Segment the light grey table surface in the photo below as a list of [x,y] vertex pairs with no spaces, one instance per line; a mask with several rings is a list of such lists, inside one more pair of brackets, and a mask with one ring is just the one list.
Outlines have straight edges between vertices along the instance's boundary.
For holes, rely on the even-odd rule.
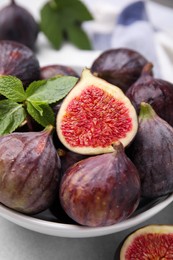
[[85,238],[68,238],[56,237],[34,232],[21,227],[14,224],[0,217],[0,260],[77,260],[102,260],[106,259],[108,260],[112,260],[116,249],[120,242],[131,232],[136,229],[145,225],[152,224],[173,224],[173,203],[172,203],[159,213],[147,221],[146,221],[139,225],[125,231],[109,235],[99,237]]

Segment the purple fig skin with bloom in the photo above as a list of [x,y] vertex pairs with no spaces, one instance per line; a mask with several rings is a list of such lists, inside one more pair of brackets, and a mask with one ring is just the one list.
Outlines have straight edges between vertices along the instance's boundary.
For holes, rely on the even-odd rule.
[[44,66],[40,68],[40,78],[43,79],[49,79],[54,77],[58,75],[62,75],[65,76],[63,75],[70,76],[79,77],[77,73],[76,71],[75,73],[75,70],[68,66],[54,64],[50,65]]
[[133,50],[125,48],[116,48],[118,49],[113,49],[107,50],[100,54],[100,55],[93,63],[91,67],[91,69],[92,73],[93,73],[99,77],[104,79],[114,85],[117,86],[123,90],[123,92],[126,92],[129,87],[140,77],[141,72],[143,68],[148,62],[141,54]]
[[82,225],[94,227],[111,225],[121,221],[129,217],[135,210],[139,204],[140,196],[140,181],[137,169],[131,161],[126,157],[122,144],[118,142],[114,145],[115,151],[111,153],[94,156],[80,161],[68,169],[63,176],[60,185],[60,202],[65,211],[73,220]]
[[133,141],[126,152],[132,161],[136,166],[139,172],[141,180],[141,196],[148,198],[152,198],[162,196],[173,192],[173,128],[164,120],[160,118],[149,104],[142,102],[139,117],[139,124],[138,131]]
[[126,95],[130,100],[135,108],[138,114],[139,114],[140,106],[141,102],[149,103],[160,117],[166,121],[172,126],[173,126],[173,84],[167,81],[160,79],[154,78],[151,74],[150,76],[150,72],[152,68],[153,67],[151,63],[148,63],[144,68],[140,77],[131,87],[127,90]]
[[22,82],[25,88],[32,82],[40,79],[40,67],[39,62],[36,56],[31,49],[30,49],[26,46],[18,42],[11,41],[5,40],[0,40],[0,75],[10,75],[18,77]]
[[35,49],[36,42],[39,31],[39,26],[38,24],[31,13],[23,7],[16,4],[16,1],[12,0],[11,0],[11,3],[0,10],[0,40],[8,40],[18,42],[23,44],[33,50]]
[[42,211],[48,208],[52,202],[59,186],[60,168],[60,161],[51,139],[50,135],[50,131],[46,129],[40,132],[13,133],[0,137],[0,202],[8,207],[20,212],[28,214],[34,214]]

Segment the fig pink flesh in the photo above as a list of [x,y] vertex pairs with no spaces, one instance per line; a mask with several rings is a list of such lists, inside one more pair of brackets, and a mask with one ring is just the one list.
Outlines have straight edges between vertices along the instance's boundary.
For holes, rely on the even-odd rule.
[[132,128],[132,120],[129,114],[129,111],[122,101],[117,100],[111,95],[103,90],[93,85],[91,85],[84,89],[80,95],[75,97],[69,104],[67,108],[66,113],[63,118],[62,122],[61,127],[62,132],[66,140],[71,146],[76,147],[88,146],[97,147],[105,147],[110,145],[114,142],[120,139],[125,137],[127,132],[129,132]]
[[165,259],[165,260],[169,259],[173,259],[173,234],[164,234],[148,233],[144,235],[140,235],[136,237],[131,245],[127,250],[125,254],[125,259],[137,259],[144,260],[148,259],[152,260],[159,259]]

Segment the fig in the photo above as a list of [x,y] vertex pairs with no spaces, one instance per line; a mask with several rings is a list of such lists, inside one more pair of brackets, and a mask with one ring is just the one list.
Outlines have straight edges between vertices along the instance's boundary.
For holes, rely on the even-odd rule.
[[63,75],[79,77],[76,71],[70,67],[68,66],[60,65],[52,64],[54,65],[49,65],[41,67],[40,70],[40,78],[43,79],[47,79],[55,77],[57,75]]
[[155,78],[150,73],[153,66],[150,62],[144,66],[144,67],[140,77],[127,91],[126,94],[129,99],[130,99],[136,110],[139,115],[140,105],[140,103],[143,102],[149,103],[153,108],[158,115],[163,119],[173,126],[173,84],[167,81],[161,79]]
[[115,49],[110,49],[103,52],[95,59],[91,67],[91,72],[98,76],[99,77],[104,79],[110,83],[115,85],[122,89],[125,92],[140,76],[142,70],[144,66],[148,62],[140,53],[130,49],[126,48],[119,48]]
[[142,102],[139,117],[139,124],[138,131],[133,141],[127,150],[127,154],[138,169],[141,181],[141,196],[148,198],[152,198],[162,196],[173,192],[173,176],[172,172],[173,166],[173,128],[164,120],[159,117],[151,106],[152,105]]
[[60,203],[59,198],[60,197],[56,197],[56,198],[52,204],[49,208],[50,211],[53,216],[55,217],[58,222],[58,223],[69,224],[74,224],[78,225],[78,223],[77,223],[69,217],[63,209]]
[[26,46],[20,43],[11,41],[4,40],[0,41],[0,75],[10,75],[18,77],[23,83],[25,87],[29,85],[32,81],[41,79],[40,78],[40,67],[39,62],[32,50],[31,50]]
[[140,181],[138,171],[134,165],[125,154],[123,145],[117,141],[114,145],[115,152],[98,155],[84,159],[76,163],[68,169],[62,177],[60,184],[59,196],[61,205],[68,216],[81,225],[93,227],[100,226],[106,226],[114,224],[128,218],[135,210],[139,204],[140,196]]
[[66,149],[59,148],[58,150],[58,154],[60,158],[61,162],[61,169],[63,174],[65,173],[68,168],[77,162],[83,159],[88,158],[88,156],[86,155],[79,154],[68,150]]
[[6,206],[17,211],[27,214],[35,214],[44,210],[47,209],[52,202],[59,187],[60,171],[60,160],[54,147],[50,134],[53,128],[49,126],[40,132],[15,132],[0,137],[0,202]]
[[173,259],[173,246],[172,248],[173,240],[173,226],[169,225],[149,225],[138,229],[126,237],[123,243],[122,244],[119,256],[118,257],[118,253],[114,259],[116,260],[127,260],[138,259],[142,260],[147,259],[154,260],[159,259],[163,259],[167,260],[169,259]]
[[19,42],[27,46],[33,50],[34,50],[35,45],[39,30],[38,24],[35,20],[32,14],[30,13],[24,8],[16,4],[14,0],[11,0],[11,3],[0,10],[0,40],[9,40]]
[[112,144],[116,141],[122,142],[124,146],[128,145],[134,137],[137,131],[137,127],[138,125],[136,112],[130,101],[121,90],[121,89],[91,74],[90,70],[86,68],[83,71],[80,79],[74,87],[65,98],[62,103],[57,115],[56,128],[59,139],[65,147],[74,152],[82,154],[98,154],[112,152],[113,150]]

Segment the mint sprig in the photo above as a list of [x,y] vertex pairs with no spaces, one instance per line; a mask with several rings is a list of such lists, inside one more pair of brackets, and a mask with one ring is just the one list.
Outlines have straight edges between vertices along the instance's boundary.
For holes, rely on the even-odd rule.
[[26,112],[22,105],[23,104],[19,104],[11,100],[6,99],[0,101],[0,135],[2,135],[10,133],[16,130],[22,123],[25,120],[26,116]]
[[52,44],[54,48],[59,49],[64,41],[68,41],[76,46],[81,49],[88,49],[88,50],[92,49],[91,43],[88,36],[81,26],[83,22],[92,20],[93,18],[91,14],[85,5],[81,1],[77,0],[51,0],[45,4],[40,11],[40,28],[41,30]]
[[30,84],[26,90],[24,88],[21,81],[17,77],[13,76],[5,76],[1,75],[0,78],[0,93],[4,99],[0,101],[0,135],[2,135],[10,133],[17,129],[28,118],[28,114],[38,123],[44,127],[55,124],[55,115],[50,105],[51,104],[55,103],[64,98],[77,82],[78,78],[70,76],[65,76],[57,77],[52,79],[35,81]]

